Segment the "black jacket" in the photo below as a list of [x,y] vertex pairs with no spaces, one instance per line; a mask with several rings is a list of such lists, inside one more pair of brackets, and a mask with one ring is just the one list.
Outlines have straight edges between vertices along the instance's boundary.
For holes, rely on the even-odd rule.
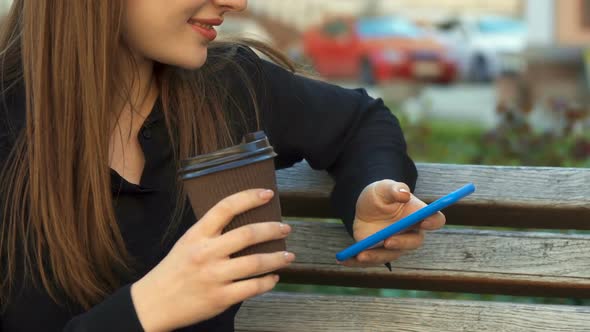
[[[313,168],[327,170],[335,178],[335,187],[332,196],[333,207],[343,220],[347,230],[351,232],[356,199],[366,185],[381,179],[392,179],[405,182],[413,188],[417,177],[416,168],[407,155],[405,142],[398,121],[380,99],[373,99],[362,89],[347,89],[297,75],[259,58],[250,49],[238,48],[235,57],[254,81],[262,118],[262,125],[278,155],[275,161],[277,168],[285,168],[305,159]],[[171,147],[158,101],[139,134],[139,140],[145,156],[145,168],[140,185],[130,184],[112,170],[113,202],[123,237],[129,251],[138,261],[135,274],[122,277],[121,288],[87,312],[74,305],[62,306],[55,304],[46,293],[25,282],[16,286],[19,291],[0,318],[0,331],[7,332],[25,331],[140,331],[141,327],[130,297],[130,284],[144,275],[164,257],[172,246],[156,246],[166,227],[175,202],[174,186],[176,174]],[[16,87],[7,94],[0,110],[0,166],[4,164],[18,134],[25,124],[24,89]],[[233,331],[233,320],[239,305],[210,320],[182,330],[188,331]],[[244,89],[232,70],[222,71],[220,76],[236,96],[244,96]],[[196,221],[189,208],[175,239]],[[237,139],[245,132],[255,128],[236,128]]]

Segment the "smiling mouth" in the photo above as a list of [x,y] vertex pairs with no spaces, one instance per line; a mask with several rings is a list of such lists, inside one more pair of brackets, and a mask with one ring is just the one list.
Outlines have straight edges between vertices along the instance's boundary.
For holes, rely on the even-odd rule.
[[215,29],[213,27],[213,25],[208,24],[204,24],[191,19],[191,20],[188,21],[189,24],[200,27],[206,29],[211,30]]
[[207,40],[212,41],[217,38],[217,32],[214,27],[221,24],[223,20],[213,19],[198,19],[190,18],[187,22],[192,28],[194,30]]

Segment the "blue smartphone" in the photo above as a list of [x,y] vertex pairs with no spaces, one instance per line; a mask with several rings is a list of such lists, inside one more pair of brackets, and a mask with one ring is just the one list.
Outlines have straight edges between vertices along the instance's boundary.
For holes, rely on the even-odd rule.
[[474,184],[470,183],[447,195],[436,200],[430,204],[383,229],[356,243],[336,254],[337,261],[344,261],[359,254],[361,252],[368,249],[385,240],[393,235],[402,231],[414,225],[441,210],[455,203],[461,199],[473,193],[476,190]]

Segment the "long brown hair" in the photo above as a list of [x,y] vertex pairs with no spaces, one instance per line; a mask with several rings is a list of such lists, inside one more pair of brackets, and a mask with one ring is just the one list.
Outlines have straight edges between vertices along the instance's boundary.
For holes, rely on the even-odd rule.
[[[120,85],[124,80],[116,74],[132,60],[121,58],[121,26],[124,8],[122,0],[15,0],[0,32],[2,91],[24,82],[26,94],[26,126],[20,133],[6,165],[1,172],[0,185],[2,220],[0,228],[0,301],[6,305],[18,272],[22,269],[26,279],[37,280],[56,302],[61,302],[61,295],[87,309],[98,302],[119,285],[120,271],[129,271],[129,257],[115,217],[109,178],[108,145],[113,117],[119,116],[112,108],[117,92],[129,88]],[[229,53],[215,52],[219,59],[193,72],[158,64],[156,75],[168,131],[177,149],[176,160],[198,153],[205,153],[233,143],[231,129],[227,124],[224,108],[230,94],[215,73],[220,64],[234,67],[246,84],[255,107],[254,89],[245,72]],[[248,45],[256,47],[276,61],[293,69],[287,59],[264,44],[249,40]],[[184,205],[182,189],[179,184],[178,212]],[[228,48],[229,43],[217,43],[210,48]]]

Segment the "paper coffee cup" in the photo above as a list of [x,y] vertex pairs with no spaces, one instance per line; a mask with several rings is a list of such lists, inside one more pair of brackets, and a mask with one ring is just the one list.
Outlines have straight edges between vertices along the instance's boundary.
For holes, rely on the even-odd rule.
[[[216,204],[224,198],[240,191],[257,188],[271,189],[276,193],[271,201],[264,205],[248,211],[235,217],[223,231],[224,232],[252,223],[272,221],[282,222],[280,203],[277,188],[274,161],[275,153],[264,132],[260,131],[245,135],[243,143],[238,145],[182,161],[179,175],[182,180],[195,216],[199,219]],[[269,253],[286,250],[285,239],[280,239],[254,245],[236,253],[231,257],[237,257],[257,253]]]

